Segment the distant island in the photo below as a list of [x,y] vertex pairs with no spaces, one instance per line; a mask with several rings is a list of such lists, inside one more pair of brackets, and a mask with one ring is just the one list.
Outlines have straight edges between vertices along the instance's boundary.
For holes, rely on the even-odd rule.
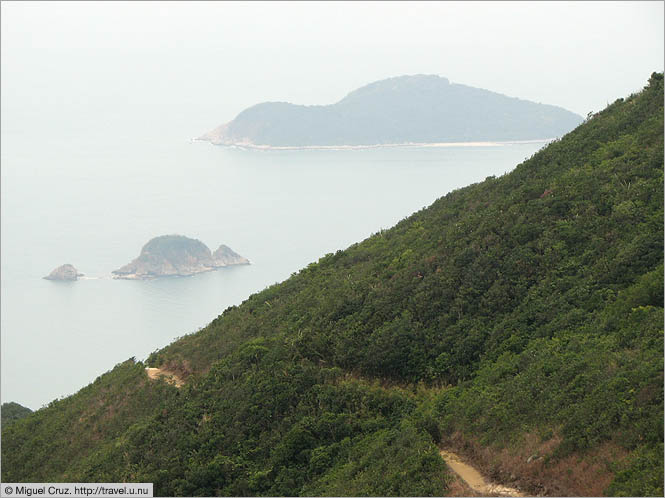
[[218,269],[225,266],[250,264],[249,260],[236,253],[226,245],[222,245],[213,253],[203,242],[180,235],[164,235],[152,239],[144,245],[138,258],[126,265],[112,272],[113,278],[120,279],[144,280],[168,276],[187,276]]
[[49,280],[62,281],[75,281],[84,274],[78,272],[78,271],[73,265],[69,264],[65,264],[55,269],[47,276],[42,278]]
[[413,75],[396,77],[371,83],[352,92],[335,104],[307,106],[281,102],[266,102],[255,105],[243,111],[233,120],[197,138],[214,144],[264,148],[280,147],[357,146],[400,144],[424,144],[458,142],[515,141],[548,139],[558,137],[570,131],[584,120],[581,116],[557,106],[547,105],[514,98],[486,90],[449,82],[446,78],[435,75]]

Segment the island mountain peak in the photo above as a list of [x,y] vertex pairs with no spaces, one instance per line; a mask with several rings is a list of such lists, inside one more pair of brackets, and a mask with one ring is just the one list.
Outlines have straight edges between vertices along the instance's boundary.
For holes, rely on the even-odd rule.
[[406,75],[393,77],[386,79],[373,82],[352,91],[337,104],[349,103],[376,93],[392,92],[396,94],[407,91],[416,90],[418,91],[440,89],[451,84],[447,78],[437,75],[416,74],[418,75]]

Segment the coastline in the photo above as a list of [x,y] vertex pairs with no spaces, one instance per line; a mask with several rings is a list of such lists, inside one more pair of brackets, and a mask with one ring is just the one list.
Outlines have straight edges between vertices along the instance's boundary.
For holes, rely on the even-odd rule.
[[251,265],[251,263],[248,259],[247,262],[227,264],[223,264],[215,267],[205,267],[193,269],[185,272],[156,274],[150,273],[129,273],[119,274],[112,271],[110,278],[113,280],[135,280],[144,281],[153,280],[161,278],[167,278],[190,277],[201,273],[205,273],[220,270],[218,269],[234,266],[240,266]]
[[423,142],[421,143],[413,142],[382,144],[352,145],[319,145],[297,146],[280,146],[262,145],[245,142],[232,143],[230,144],[218,143],[209,139],[196,138],[192,138],[190,142],[205,142],[217,146],[246,150],[276,151],[305,150],[359,150],[385,148],[434,148],[457,147],[490,147],[525,144],[534,144],[538,143],[547,144],[557,138],[551,138],[527,140],[495,141],[453,142]]

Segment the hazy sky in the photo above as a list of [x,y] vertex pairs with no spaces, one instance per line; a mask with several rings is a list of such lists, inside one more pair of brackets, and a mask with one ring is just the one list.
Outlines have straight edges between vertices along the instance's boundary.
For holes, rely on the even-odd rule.
[[[562,106],[583,115],[603,108],[609,102],[643,87],[652,71],[663,71],[663,2],[630,2],[314,2],[310,3],[152,2],[2,2],[2,79],[5,104],[16,89],[26,86],[22,73],[47,85],[49,77],[58,78],[58,72],[43,61],[48,59],[55,66],[80,65],[59,78],[72,78],[72,84],[95,84],[88,60],[93,57],[130,82],[121,87],[130,93],[133,85],[147,96],[151,86],[158,84],[169,89],[173,99],[187,99],[188,105],[210,109],[210,126],[230,120],[242,109],[259,101],[280,100],[303,104],[334,103],[350,91],[372,81],[404,74],[439,74],[453,81],[530,100]],[[143,56],[145,65],[129,65],[124,61]]]
[[[72,262],[85,273],[106,272],[129,261],[147,239],[163,233],[183,233],[216,244],[224,242],[253,260],[256,273],[239,287],[223,285],[228,305],[327,252],[363,237],[441,196],[465,173],[509,171],[520,158],[521,146],[472,150],[374,150],[365,158],[335,153],[242,154],[188,141],[233,118],[246,107],[264,101],[287,101],[299,104],[328,104],[373,81],[406,74],[438,74],[456,82],[538,102],[558,105],[584,115],[644,87],[652,71],[663,71],[663,2],[401,2],[241,3],[219,2],[0,2],[1,127],[0,210],[1,221],[3,396],[36,408],[43,400],[75,389],[117,361],[140,352],[156,337],[156,347],[212,318],[198,300],[162,292],[159,287],[132,286],[132,293],[85,294],[104,280],[48,291],[39,277],[64,262]],[[75,365],[52,382],[53,373],[63,361]],[[74,343],[80,352],[102,351],[102,360],[65,348]],[[33,308],[45,311],[35,320],[25,318]],[[120,339],[129,333],[138,336],[134,344]],[[321,169],[305,162],[321,156]],[[27,357],[23,344],[37,344]]]

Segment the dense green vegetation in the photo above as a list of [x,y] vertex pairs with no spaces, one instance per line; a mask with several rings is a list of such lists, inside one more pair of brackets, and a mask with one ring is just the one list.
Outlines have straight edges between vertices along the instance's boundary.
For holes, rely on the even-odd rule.
[[435,446],[455,432],[493,448],[519,448],[528,433],[555,443],[546,458],[551,466],[568,458],[594,458],[603,447],[617,449],[605,464],[613,480],[605,492],[620,495],[663,495],[663,74],[654,74],[643,93],[619,100],[506,175],[455,191],[395,226],[343,251],[328,255],[287,279],[226,310],[206,328],[152,354],[145,364],[166,367],[187,379],[184,388],[147,380],[142,363],[130,359],[77,393],[3,429],[2,478],[6,481],[154,481],[156,493],[170,495],[441,495],[450,481]]
[[335,104],[312,106],[296,105],[284,102],[266,102],[255,105],[241,112],[236,119],[201,137],[220,144],[240,144],[250,142],[257,145],[284,146],[323,146],[453,142],[461,141],[514,140],[545,139],[560,136],[577,126],[582,120],[581,116],[559,107],[531,102],[464,85],[450,83],[447,79],[434,75],[415,75],[397,77],[375,82],[357,89]]
[[14,421],[23,418],[32,413],[32,410],[17,403],[13,402],[9,402],[7,403],[3,403],[0,408],[1,422],[1,426],[6,427]]

